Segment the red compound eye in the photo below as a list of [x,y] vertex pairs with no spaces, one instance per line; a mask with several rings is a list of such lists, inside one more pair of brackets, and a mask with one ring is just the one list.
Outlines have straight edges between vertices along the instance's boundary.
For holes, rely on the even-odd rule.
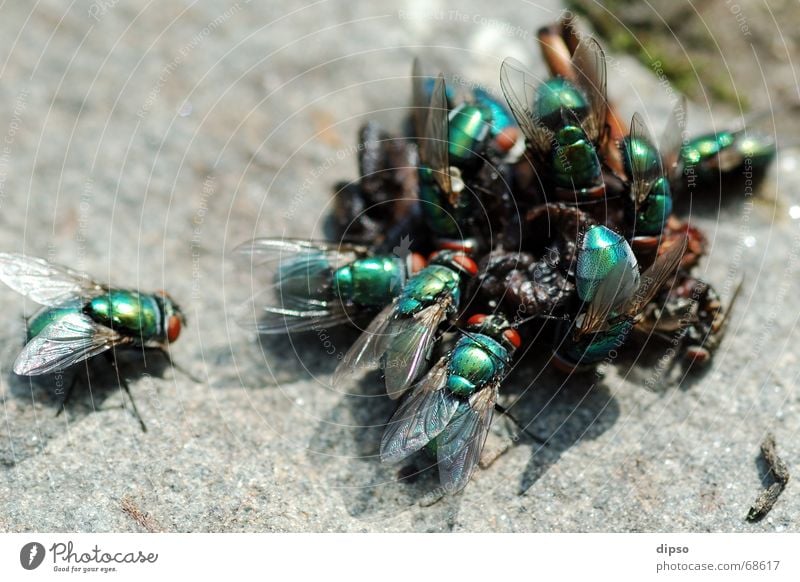
[[691,347],[686,349],[686,357],[690,362],[698,364],[706,364],[710,360],[711,356],[707,349],[700,347]]
[[477,275],[478,271],[478,267],[473,259],[465,255],[456,255],[452,260],[471,276]]
[[168,342],[172,343],[179,337],[181,330],[182,325],[180,317],[176,315],[173,315],[168,318],[167,327],[167,338]]
[[475,248],[475,241],[471,239],[467,239],[465,240],[448,240],[440,242],[441,249],[465,253],[471,253]]
[[510,342],[515,348],[519,348],[521,344],[521,338],[517,330],[513,329],[508,329],[503,332],[504,338]]
[[518,138],[518,132],[516,128],[511,127],[504,129],[504,130],[495,137],[495,144],[498,150],[502,152],[508,152],[515,144]]
[[422,269],[426,267],[427,263],[426,259],[422,255],[418,253],[410,253],[408,260],[409,269],[411,274],[415,274],[422,270]]
[[472,325],[479,325],[483,323],[487,316],[484,314],[475,314],[468,319],[467,324],[471,326]]

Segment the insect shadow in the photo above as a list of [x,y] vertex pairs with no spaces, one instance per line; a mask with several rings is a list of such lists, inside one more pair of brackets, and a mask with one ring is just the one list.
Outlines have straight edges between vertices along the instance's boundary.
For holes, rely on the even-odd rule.
[[10,395],[20,401],[39,404],[53,411],[53,417],[67,414],[67,420],[77,421],[94,412],[102,412],[104,401],[118,390],[124,390],[122,406],[129,410],[142,429],[146,431],[146,419],[142,418],[136,407],[136,382],[146,377],[163,378],[173,364],[165,353],[157,349],[140,350],[120,350],[115,353],[107,352],[60,372],[39,376],[21,376],[9,371],[7,378]]
[[[315,331],[290,333],[280,335],[262,334],[253,339],[240,334],[241,341],[224,342],[207,350],[204,355],[208,371],[211,386],[221,388],[228,387],[260,389],[265,387],[281,385],[320,376],[326,377],[333,373],[346,348],[358,338],[360,331],[352,326],[338,326]],[[218,375],[215,370],[235,370]]]
[[367,374],[358,382],[350,384],[337,403],[320,423],[309,446],[309,457],[324,476],[330,489],[337,492],[350,515],[368,522],[384,522],[401,513],[420,505],[432,505],[423,517],[424,523],[415,525],[418,529],[430,531],[450,531],[454,526],[460,502],[458,496],[442,499],[435,461],[420,453],[406,463],[391,465],[380,463],[379,446],[383,432],[397,404],[387,397],[381,373],[374,371]]
[[[380,521],[419,505],[427,506],[421,528],[446,532],[454,526],[461,502],[461,495],[449,495],[441,488],[435,461],[421,451],[398,465],[387,465],[380,462],[379,445],[384,429],[397,405],[386,396],[380,372],[376,371],[368,374],[345,395],[320,424],[310,447],[315,464],[319,464],[334,490],[338,490],[350,515],[366,520]],[[512,406],[513,421],[507,414],[496,414],[483,457],[502,462],[502,454],[512,446],[531,446],[532,456],[520,479],[519,494],[523,493],[556,462],[565,451],[582,440],[595,438],[610,428],[619,416],[619,407],[604,383],[595,381],[593,374],[566,377],[547,368],[548,358],[538,355],[525,358],[504,382],[501,390],[504,406]],[[482,465],[484,475],[479,478],[489,478],[493,468]]]
[[687,361],[683,356],[680,345],[674,345],[661,338],[652,338],[643,342],[636,342],[620,351],[619,357],[616,363],[621,370],[625,370],[625,376],[632,383],[654,393],[663,395],[675,388],[685,391],[689,391],[697,384],[703,381],[710,370],[710,366],[705,366]]
[[519,494],[523,494],[557,462],[565,452],[582,441],[597,438],[611,428],[618,419],[620,412],[619,405],[602,379],[594,371],[577,372],[567,375],[552,369],[548,364],[550,360],[548,353],[528,353],[504,383],[506,403],[518,423],[544,443],[533,443],[525,437],[512,441],[515,446],[527,443],[531,448],[532,454],[519,479]]

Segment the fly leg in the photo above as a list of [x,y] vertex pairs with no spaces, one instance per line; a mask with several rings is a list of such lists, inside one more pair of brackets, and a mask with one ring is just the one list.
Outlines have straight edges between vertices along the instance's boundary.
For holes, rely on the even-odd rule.
[[166,361],[170,368],[182,374],[195,383],[202,384],[203,380],[194,375],[186,369],[181,366],[174,361],[168,351],[164,348],[159,346],[160,347],[145,347],[144,350],[149,351],[154,351],[160,354]]
[[[143,432],[147,432],[147,428],[140,413],[139,412],[129,387],[127,380],[120,373],[114,349],[106,352],[109,361],[116,374],[118,384],[126,393],[131,405],[131,411],[133,415],[138,421]],[[123,408],[127,408],[124,403],[123,404]]]
[[495,403],[495,411],[507,418],[512,423],[517,427],[518,431],[502,438],[490,433],[480,459],[479,463],[480,469],[486,469],[492,465],[496,460],[504,454],[524,435],[529,438],[540,447],[548,447],[548,440],[540,437],[530,431],[503,406]]
[[[56,417],[60,416],[66,409],[66,405],[70,398],[73,392],[74,387],[77,382],[78,375],[73,372],[71,379],[61,400],[60,405],[56,413]],[[57,372],[56,377],[64,373],[62,372]]]

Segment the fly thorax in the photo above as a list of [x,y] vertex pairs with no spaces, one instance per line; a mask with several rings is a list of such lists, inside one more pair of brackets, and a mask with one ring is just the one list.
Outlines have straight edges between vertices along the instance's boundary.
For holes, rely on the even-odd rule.
[[93,298],[86,306],[84,310],[94,321],[125,335],[129,335],[146,341],[157,338],[163,333],[161,324],[163,317],[158,303],[152,295],[141,294],[135,291],[112,289],[106,294]]
[[558,130],[563,125],[563,110],[571,111],[579,120],[585,119],[589,111],[589,104],[584,94],[569,81],[559,76],[546,81],[538,87],[533,105],[533,112],[535,120],[554,131]]
[[481,155],[484,149],[492,127],[492,110],[475,103],[475,104],[466,103],[458,106],[451,111],[449,117],[449,153],[451,161],[460,166],[470,166],[481,162]]
[[621,142],[621,148],[623,155],[623,160],[625,171],[629,178],[632,176],[632,169],[634,164],[648,174],[655,171],[655,168],[660,167],[661,159],[658,150],[654,145],[643,139],[626,136]]
[[452,352],[448,366],[448,373],[447,386],[450,391],[460,396],[469,396],[483,386],[494,377],[503,373],[509,355],[507,350],[496,340],[484,334],[471,334],[467,336],[462,336],[457,343]]
[[436,299],[444,294],[452,294],[458,291],[459,281],[459,275],[451,269],[442,265],[434,264],[427,267],[408,280],[398,301],[397,307],[399,312],[403,314],[412,314],[433,303]]
[[620,277],[620,284],[617,289],[617,303],[622,303],[632,295],[638,282],[638,265],[634,254],[630,246],[624,238],[604,226],[594,226],[585,233],[578,255],[576,270],[576,282],[578,294],[581,300],[588,303],[594,299],[595,293],[600,283],[613,273],[620,273],[622,268],[628,269],[630,276],[626,278]]

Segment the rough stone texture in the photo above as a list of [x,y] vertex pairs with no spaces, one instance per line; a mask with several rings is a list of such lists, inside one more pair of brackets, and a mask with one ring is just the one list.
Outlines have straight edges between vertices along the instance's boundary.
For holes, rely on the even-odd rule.
[[[759,444],[767,430],[776,433],[779,451],[791,468],[800,466],[797,262],[800,222],[790,218],[790,207],[800,204],[794,158],[784,154],[758,202],[748,210],[737,192],[722,206],[712,198],[691,204],[692,219],[707,229],[712,245],[701,274],[729,293],[740,272],[747,274],[729,334],[709,373],[648,391],[644,386],[651,369],[622,362],[603,377],[564,378],[546,369],[546,354],[527,356],[504,385],[505,398],[537,434],[551,437],[544,449],[522,439],[477,476],[461,497],[438,499],[436,472],[428,471],[411,484],[397,481],[398,467],[382,467],[375,456],[381,425],[392,411],[373,374],[347,395],[328,388],[333,363],[314,334],[258,343],[231,323],[231,312],[248,294],[247,284],[225,257],[235,244],[255,235],[319,237],[332,183],[356,176],[355,137],[358,125],[372,116],[397,129],[408,96],[411,55],[421,54],[428,63],[496,88],[501,58],[512,54],[543,75],[532,31],[560,14],[558,2],[457,3],[322,2],[303,7],[294,2],[78,2],[64,13],[64,2],[42,0],[31,12],[30,3],[9,3],[0,8],[0,211],[2,249],[44,255],[119,284],[168,289],[182,304],[191,322],[171,355],[202,382],[149,362],[145,375],[135,358],[123,367],[149,431],[141,433],[103,362],[93,364],[92,392],[80,387],[66,413],[58,416],[46,385],[34,386],[7,373],[19,344],[23,301],[2,288],[2,432],[0,442],[0,531],[797,531],[798,497],[792,481],[767,520],[749,525],[743,519],[762,485]],[[614,54],[610,91],[627,115],[639,108],[660,128],[669,107],[669,96],[653,75],[632,58]],[[509,427],[497,421],[486,451],[502,450]],[[696,127],[709,127],[710,112],[695,108]],[[337,347],[355,338],[352,330],[333,334]],[[714,109],[714,124],[731,118],[725,109]],[[734,23],[718,33],[736,37]],[[775,32],[778,20],[759,24]]]

